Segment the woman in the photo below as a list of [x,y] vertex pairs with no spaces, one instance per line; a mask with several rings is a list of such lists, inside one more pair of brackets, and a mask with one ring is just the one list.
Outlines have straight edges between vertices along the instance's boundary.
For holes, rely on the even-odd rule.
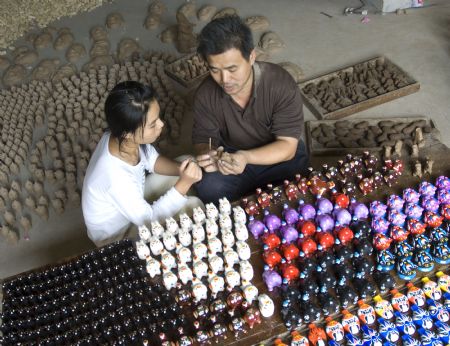
[[[188,198],[198,200],[194,197],[185,197],[192,184],[202,179],[202,170],[192,159],[185,159],[181,164],[159,154],[151,144],[160,136],[164,124],[159,117],[160,108],[153,88],[134,81],[126,81],[116,85],[107,98],[105,104],[106,120],[109,128],[99,142],[91,158],[83,184],[82,199],[82,209],[89,237],[98,247],[123,238],[130,224],[139,225],[155,220],[162,221],[166,218],[172,216],[188,203]],[[145,171],[159,174],[179,177],[174,186],[151,205],[144,199]]]

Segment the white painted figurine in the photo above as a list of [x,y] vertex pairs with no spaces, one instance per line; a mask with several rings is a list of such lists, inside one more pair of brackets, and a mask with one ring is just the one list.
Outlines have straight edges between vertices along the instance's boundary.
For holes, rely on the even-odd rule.
[[165,248],[169,251],[173,251],[171,250],[175,249],[177,241],[174,235],[174,234],[169,231],[165,231],[163,234],[163,241]]
[[212,203],[207,203],[205,207],[206,207],[206,212],[207,218],[213,220],[217,220],[218,218],[219,212],[216,206]]
[[153,278],[156,276],[161,274],[161,266],[160,262],[152,257],[148,256],[146,262],[146,269],[151,278]]
[[252,266],[250,262],[247,260],[243,260],[239,262],[239,271],[241,276],[243,280],[250,281],[252,280],[254,275],[254,271]]
[[154,236],[152,236],[149,242],[151,251],[154,256],[159,256],[164,248],[164,247],[163,243],[160,241],[158,237]]
[[142,260],[145,260],[149,255],[150,257],[150,249],[143,241],[139,240],[140,241],[136,241],[136,249],[138,257]]
[[179,242],[177,245],[176,251],[177,255],[179,261],[183,263],[191,262],[192,260],[192,254],[190,249],[181,245]]
[[199,279],[200,279],[207,275],[208,271],[208,266],[204,261],[200,260],[199,260],[195,262],[194,261],[193,269],[194,275]]
[[224,214],[229,215],[231,214],[231,205],[227,198],[226,197],[222,197],[224,198],[219,199],[219,208],[220,214]]
[[152,234],[151,234],[150,230],[145,226],[147,225],[142,225],[138,227],[138,232],[140,240],[146,243],[148,243]]
[[232,266],[235,264],[239,263],[239,256],[236,251],[232,250],[234,249],[230,249],[224,252],[224,257],[226,264]]
[[213,273],[216,273],[224,270],[224,263],[222,258],[216,255],[209,257],[208,262],[209,260],[209,265]]
[[258,296],[259,311],[260,310],[262,316],[267,318],[272,316],[274,312],[274,304],[272,299],[266,294],[262,294]]
[[187,247],[191,245],[192,241],[191,231],[189,230],[181,229],[178,234],[178,239],[179,241],[183,246]]
[[227,283],[228,289],[231,291],[234,287],[239,286],[241,282],[241,278],[238,272],[232,268],[228,267],[225,273],[225,279]]
[[259,292],[258,291],[257,287],[250,283],[251,282],[245,281],[243,280],[242,290],[243,294],[244,297],[249,304],[251,304],[257,297]]
[[249,260],[251,256],[251,252],[250,248],[246,242],[242,241],[237,241],[236,244],[236,248],[239,256],[241,260]]
[[205,227],[207,235],[208,238],[217,236],[219,229],[216,221],[211,219],[207,219],[206,222]]
[[197,224],[201,224],[205,221],[206,217],[206,216],[202,208],[200,207],[195,207],[193,210],[193,218],[195,223]]
[[193,222],[191,218],[185,213],[182,213],[179,217],[179,221],[181,228],[181,229],[186,230],[190,230],[193,224]]
[[190,268],[185,264],[180,264],[178,267],[178,276],[183,285],[186,285],[188,282],[193,280],[193,274]]
[[223,291],[224,291],[225,286],[225,282],[223,278],[214,274],[210,272],[209,275],[208,281],[209,283],[209,287],[214,298],[218,295],[217,294]]
[[217,237],[213,237],[208,239],[208,246],[209,254],[214,255],[219,252],[222,252],[222,242]]
[[222,231],[224,230],[228,230],[232,228],[232,221],[230,215],[221,213],[219,216],[219,224]]
[[195,302],[198,302],[202,300],[207,299],[208,295],[207,287],[198,279],[196,278],[193,279],[192,292]]
[[249,236],[247,226],[244,224],[246,223],[235,223],[235,235],[238,240],[245,241],[247,240]]
[[164,231],[164,229],[162,225],[157,221],[152,221],[151,224],[152,235],[158,238],[161,238]]
[[194,224],[192,230],[192,235],[194,244],[195,243],[203,242],[205,238],[205,230],[201,224]]
[[173,235],[177,235],[179,230],[179,228],[178,224],[173,217],[172,217],[165,219],[166,223],[166,231],[167,231],[173,234]]
[[233,207],[233,218],[235,223],[247,224],[246,223],[247,220],[245,212],[243,208],[239,206],[235,206],[237,207]]
[[203,243],[197,243],[193,245],[193,250],[195,258],[200,259],[202,259],[206,257],[208,252],[208,250],[207,246]]
[[168,271],[164,273],[163,278],[163,283],[166,289],[169,290],[172,288],[176,287],[177,283],[177,277],[173,272],[169,271]]

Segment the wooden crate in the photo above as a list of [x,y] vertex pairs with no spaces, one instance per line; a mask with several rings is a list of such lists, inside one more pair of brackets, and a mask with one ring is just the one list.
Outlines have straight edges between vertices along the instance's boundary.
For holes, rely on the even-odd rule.
[[207,64],[203,61],[201,57],[196,54],[189,54],[165,66],[165,70],[166,74],[176,81],[182,85],[187,88],[191,88],[196,85],[206,77],[209,73],[208,69],[204,72],[195,76],[194,78],[188,78],[182,75],[176,71],[177,67],[181,65],[192,69],[192,58],[197,57],[204,65],[207,69]]
[[[326,147],[317,141],[314,137],[311,132],[316,128],[322,124],[326,124],[336,129],[335,125],[338,120],[314,120],[305,122],[305,133],[307,149],[310,155],[342,155],[348,153],[361,153],[365,151],[375,152],[379,152],[383,149],[381,146],[365,147],[362,146],[353,148],[347,147]],[[355,125],[363,121],[367,121],[371,125],[376,125],[381,121],[391,120],[398,124],[403,123],[411,123],[418,120],[425,120],[427,125],[433,130],[429,133],[424,133],[424,140],[430,144],[441,140],[435,136],[436,128],[435,124],[432,119],[425,116],[415,115],[416,116],[402,117],[393,117],[371,118],[345,119],[345,121]]]
[[[420,89],[420,85],[417,81],[386,57],[381,56],[356,64],[347,67],[300,83],[298,84],[306,106],[319,119],[339,119],[375,106],[416,92]],[[378,62],[380,62],[394,70],[405,79],[407,85],[367,99],[333,111],[329,111],[322,107],[322,103],[317,100],[312,98],[304,92],[303,88],[311,83],[318,84],[324,81],[328,81],[346,73],[352,73],[356,67],[366,64],[372,66],[373,66]]]

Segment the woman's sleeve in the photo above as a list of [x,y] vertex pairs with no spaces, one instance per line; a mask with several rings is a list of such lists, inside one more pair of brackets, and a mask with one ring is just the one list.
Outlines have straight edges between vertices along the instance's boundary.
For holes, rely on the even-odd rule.
[[146,170],[152,173],[154,172],[154,169],[155,163],[159,155],[159,154],[155,148],[152,145],[148,144],[147,146],[146,144],[147,151],[143,154],[145,155],[144,166]]
[[136,225],[140,225],[154,220],[158,220],[162,221],[166,218],[172,216],[182,208],[186,204],[187,198],[181,194],[173,187],[151,205],[143,198],[142,193],[136,185],[132,184],[128,184],[123,181],[109,191],[110,195],[113,202],[121,213],[131,222]]

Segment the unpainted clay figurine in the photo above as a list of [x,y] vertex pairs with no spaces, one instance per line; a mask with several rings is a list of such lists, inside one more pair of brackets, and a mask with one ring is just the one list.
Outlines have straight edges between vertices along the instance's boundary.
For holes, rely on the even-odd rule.
[[420,178],[422,177],[422,166],[420,162],[421,161],[415,161],[414,166],[413,172],[413,176],[416,176]]

